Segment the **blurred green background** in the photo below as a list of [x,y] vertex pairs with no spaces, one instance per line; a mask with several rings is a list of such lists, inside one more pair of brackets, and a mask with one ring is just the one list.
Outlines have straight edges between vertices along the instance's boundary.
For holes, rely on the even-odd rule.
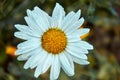
[[21,40],[14,37],[14,35],[13,35],[16,30],[14,26],[14,24],[26,24],[24,18],[25,15],[26,17],[26,9],[30,9],[32,10],[34,6],[37,6],[44,10],[50,15],[52,15],[51,14],[56,2],[60,3],[65,9],[66,12],[72,11],[76,11],[80,9],[82,10],[82,15],[85,19],[85,22],[82,27],[86,27],[91,29],[91,30],[88,37],[84,39],[93,45],[94,45],[94,50],[90,51],[88,55],[89,61],[90,61],[90,65],[84,66],[80,66],[82,65],[75,64],[75,75],[71,77],[68,77],[62,70],[58,80],[120,80],[120,0],[0,0],[0,80],[49,80],[49,71],[46,73],[40,76],[39,78],[35,79],[33,75],[34,74],[34,70],[29,70],[31,69],[25,70],[24,71],[23,66],[25,62],[26,61],[20,62],[22,61],[17,61],[16,56],[14,56],[14,52],[16,49],[16,45],[21,42]]

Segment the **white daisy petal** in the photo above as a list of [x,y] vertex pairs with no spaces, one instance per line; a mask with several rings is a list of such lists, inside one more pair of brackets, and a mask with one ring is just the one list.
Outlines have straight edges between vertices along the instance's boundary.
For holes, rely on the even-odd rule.
[[19,58],[16,58],[20,61],[26,60],[33,54],[29,53],[26,53],[28,54],[24,54],[17,57]]
[[89,28],[83,28],[85,29],[81,29],[75,30],[72,34],[68,34],[68,36],[73,37],[71,36],[76,36],[80,38],[80,36],[81,36],[88,33],[90,30]]
[[88,52],[88,50],[80,45],[79,45],[76,43],[69,43],[68,46],[72,46],[79,50],[79,53],[87,54]]
[[80,38],[80,36],[75,35],[71,36],[72,35],[68,36],[67,37],[69,43],[78,41],[82,40]]
[[61,5],[60,6],[57,2],[56,5],[53,11],[52,15],[52,19],[53,23],[52,21],[52,26],[57,27],[63,27],[61,26],[62,22],[62,21],[65,15],[64,9]]
[[26,49],[32,48],[31,49],[35,47],[39,47],[40,45],[40,40],[38,39],[30,39],[32,40],[25,41],[19,44],[18,44],[17,48],[19,49],[23,49],[21,50]]
[[75,57],[69,54],[66,54],[70,56],[71,56],[72,60],[77,63],[81,65],[88,65],[89,63],[86,59],[82,59],[77,57]]
[[51,64],[53,56],[51,55],[53,54],[48,54],[48,55],[45,60],[43,65],[42,72],[43,73],[45,73],[47,71]]
[[41,56],[42,57],[44,53],[40,52],[39,51],[39,55],[36,55],[34,60],[33,60],[31,65],[30,66],[31,69],[35,68],[38,64],[39,66],[38,62],[41,60]]
[[[71,18],[68,18],[68,20],[66,20],[67,22],[64,25],[61,25],[64,26],[62,29],[65,30],[66,33],[67,28],[69,28],[70,26],[73,25],[75,22],[78,21],[79,18],[80,16],[81,11],[79,9],[78,12],[76,13],[75,14],[73,12],[72,15],[71,15],[72,17]],[[74,14],[74,15],[73,14]],[[66,18],[67,18],[67,17]]]
[[68,76],[73,76],[74,74],[74,68],[73,70],[69,61],[65,55],[64,53],[61,53],[59,56],[60,61],[62,66],[62,68]]
[[25,25],[15,24],[15,27],[22,32],[28,33],[27,32],[27,30],[29,35],[29,31],[31,34],[31,32],[28,26]]
[[[47,55],[43,50],[40,52],[33,53],[33,54],[27,61],[24,66],[25,69],[29,69],[27,68],[32,67],[33,63],[32,65],[32,62],[35,62],[33,61],[35,57],[36,58],[38,59],[39,57],[39,62],[37,63],[42,63],[40,62],[45,60],[46,56]],[[41,56],[42,55],[44,56]],[[43,60],[43,59],[44,59],[44,60]]]
[[[40,54],[42,50],[42,48],[41,47],[38,47],[38,48],[31,50],[30,52],[26,52],[26,53],[20,53],[20,54],[16,54],[21,56],[18,56],[18,58],[17,59],[21,61],[26,60],[30,57],[36,53]],[[21,55],[20,54],[21,54]]]
[[75,32],[79,32],[77,33],[81,35],[79,36],[81,36],[89,32],[91,30],[89,28],[85,28],[83,29],[79,29]]
[[39,76],[40,74],[41,76],[42,69],[41,71],[42,67],[43,66],[38,66],[35,71],[34,76],[34,77],[38,78]]
[[[36,51],[36,49],[42,49],[41,45],[40,47],[40,42],[37,43],[37,40],[28,40],[30,41],[25,41],[21,43],[17,46],[18,48],[19,49],[15,51],[15,55],[26,54],[26,53],[30,53],[34,51]],[[32,44],[36,44],[38,45],[33,45]],[[31,45],[32,45],[33,46],[29,46]],[[25,44],[26,44],[26,45],[25,46]]]
[[[42,10],[37,6],[35,6],[34,9],[35,10],[39,13],[43,13],[41,14],[47,17],[45,18],[50,18],[50,17],[46,12]],[[49,25],[49,22],[48,23]]]
[[47,55],[45,51],[44,54],[39,61],[36,69],[35,72],[34,76],[37,78],[41,73],[42,75],[43,63],[45,61],[47,57]]
[[39,76],[40,74],[41,76],[42,69],[41,71],[42,67],[43,66],[38,66],[35,71],[34,76],[34,77],[38,78]]
[[87,59],[87,57],[84,53],[83,55],[81,51],[80,53],[80,50],[73,46],[67,46],[67,47],[66,51],[70,54],[76,57],[83,59]]
[[26,40],[32,39],[33,37],[27,34],[20,32],[15,32],[14,35],[15,37]]
[[66,52],[64,52],[69,61],[72,68],[73,69],[74,69],[74,65],[72,57]]
[[32,51],[33,51],[38,48],[40,47],[34,47],[31,49],[23,49],[25,50],[19,49],[15,51],[15,55],[17,55],[29,53]]
[[27,61],[24,66],[24,69],[28,69],[32,63],[32,62],[36,56],[37,59],[39,55],[40,54],[34,53],[35,54],[31,56]]
[[36,47],[28,49],[23,49],[25,50],[18,49],[15,51],[15,55],[27,54],[28,53],[32,54],[38,51],[38,49],[41,50],[43,48],[40,46],[38,47]]
[[[46,14],[46,13],[42,11],[42,10],[37,7],[35,7],[33,13],[34,13],[34,17],[36,22],[39,26],[37,27],[39,27],[43,30],[46,31],[50,26],[49,20],[49,16],[47,15]],[[36,15],[35,16],[35,14],[36,14]]]
[[53,59],[50,72],[50,80],[56,80],[58,77],[60,73],[60,67],[61,67],[58,57],[58,55],[54,55],[56,56],[53,56]]
[[82,47],[76,43],[72,44],[74,43],[69,43],[67,48],[71,48],[69,49],[74,48],[74,52],[75,51],[79,53],[84,53],[84,54],[88,53],[87,49]]
[[45,12],[38,7],[37,6],[34,8],[37,13],[39,14],[43,13],[41,14],[43,15],[46,22],[49,27],[50,27],[50,23],[51,17]]
[[74,59],[73,57],[73,61],[81,65],[88,65],[90,63],[88,61],[83,59],[79,59],[75,57]]
[[38,26],[34,19],[33,15],[31,11],[27,10],[27,13],[30,13],[32,15],[30,17],[26,17],[28,16],[24,17],[24,18],[26,22],[32,31],[37,34],[41,35],[43,32],[39,27],[39,24]]
[[74,25],[69,26],[65,31],[67,35],[71,34],[72,33],[78,29],[84,22],[84,18],[82,18],[80,19],[74,23],[72,24]]
[[87,42],[83,41],[76,41],[78,42],[74,42],[77,43],[79,46],[80,44],[82,48],[83,47],[89,50],[92,50],[93,48],[93,46]]
[[[38,61],[40,61],[44,59],[44,57],[42,56],[46,55],[44,53],[46,52],[42,51],[36,51],[40,53],[37,54],[39,54],[32,62],[32,64],[30,66],[31,69],[35,68],[38,64],[39,65],[40,62],[40,64],[43,63]],[[42,59],[42,58],[43,58],[43,59]]]
[[24,25],[16,24],[15,27],[22,32],[29,35],[36,37],[40,37],[40,34],[35,34],[28,26]]
[[66,29],[67,26],[64,25],[69,25],[65,22],[68,22],[75,14],[76,13],[72,11],[68,13],[65,17],[62,22],[63,22],[62,25],[62,30]]

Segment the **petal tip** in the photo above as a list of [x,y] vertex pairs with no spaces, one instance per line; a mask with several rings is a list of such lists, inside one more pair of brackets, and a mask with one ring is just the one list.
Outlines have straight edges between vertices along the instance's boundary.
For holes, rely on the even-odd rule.
[[91,49],[94,49],[93,45],[91,45]]
[[20,25],[18,24],[13,25],[16,27],[17,27]]
[[34,75],[35,78],[38,78],[39,76],[36,72]]
[[25,64],[23,68],[26,69],[30,68],[29,67],[27,64],[27,67]]
[[26,16],[24,17],[25,21],[28,17]]
[[56,3],[55,7],[62,8],[63,10],[63,7],[58,3]]
[[81,15],[81,9],[80,9],[78,11]]
[[28,16],[31,12],[31,11],[32,10],[28,9],[26,11]]
[[84,18],[82,16],[80,20],[84,22]]
[[40,9],[37,5],[36,7],[35,5],[34,10],[36,10]]
[[60,5],[57,1],[56,5],[59,6]]
[[17,37],[17,33],[19,32],[15,32],[14,35],[16,37]]

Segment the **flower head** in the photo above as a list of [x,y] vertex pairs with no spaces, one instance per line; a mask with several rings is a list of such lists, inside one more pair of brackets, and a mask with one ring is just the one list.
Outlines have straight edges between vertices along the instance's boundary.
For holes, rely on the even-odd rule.
[[79,9],[76,13],[72,11],[65,15],[65,12],[62,6],[60,6],[57,2],[56,5],[54,9],[51,17],[46,13],[39,8],[37,7],[34,8],[34,10],[27,10],[27,15],[25,18],[26,23],[27,21],[27,25],[23,25],[17,24],[14,26],[20,31],[16,32],[15,31],[15,36],[19,38],[26,40],[18,45],[17,48],[18,48],[15,54],[18,55],[19,55],[18,60],[27,60],[27,61],[24,66],[25,69],[32,68],[30,69],[36,68],[34,76],[37,77],[41,74],[45,73],[50,67],[50,79],[52,80],[57,79],[60,73],[60,71],[61,67],[68,76],[73,76],[74,74],[74,66],[73,62],[83,65],[90,64],[88,63],[86,54],[89,52],[87,51],[93,49],[93,46],[86,42],[81,40],[80,36],[81,36],[89,32],[89,29],[87,28],[79,28],[83,23],[84,22],[84,18],[80,18],[81,11]]

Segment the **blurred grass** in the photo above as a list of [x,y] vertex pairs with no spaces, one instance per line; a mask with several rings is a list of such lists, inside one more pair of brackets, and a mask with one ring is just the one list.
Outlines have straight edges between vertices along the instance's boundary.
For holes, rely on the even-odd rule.
[[0,0],[0,80],[49,80],[49,71],[46,73],[42,75],[37,79],[33,78],[34,70],[24,70],[23,67],[24,61],[22,62],[16,60],[16,57],[6,54],[6,47],[11,45],[12,46],[16,47],[16,45],[22,41],[18,39],[13,36],[13,33],[17,30],[14,28],[14,24],[26,24],[24,20],[24,16],[26,16],[26,9],[33,9],[34,6],[38,6],[42,9],[46,11],[50,16],[51,14],[54,6],[56,2],[58,2],[64,7],[66,12],[72,11],[76,11],[80,9],[82,10],[82,15],[85,19],[86,20],[83,26],[81,27],[87,27],[91,29],[91,31],[89,35],[85,40],[89,42],[94,45],[94,50],[89,52],[91,53],[89,55],[88,53],[89,60],[91,64],[86,66],[82,66],[77,64],[75,64],[75,75],[72,77],[68,77],[62,70],[58,80],[120,80],[120,29],[120,0],[70,0]]

